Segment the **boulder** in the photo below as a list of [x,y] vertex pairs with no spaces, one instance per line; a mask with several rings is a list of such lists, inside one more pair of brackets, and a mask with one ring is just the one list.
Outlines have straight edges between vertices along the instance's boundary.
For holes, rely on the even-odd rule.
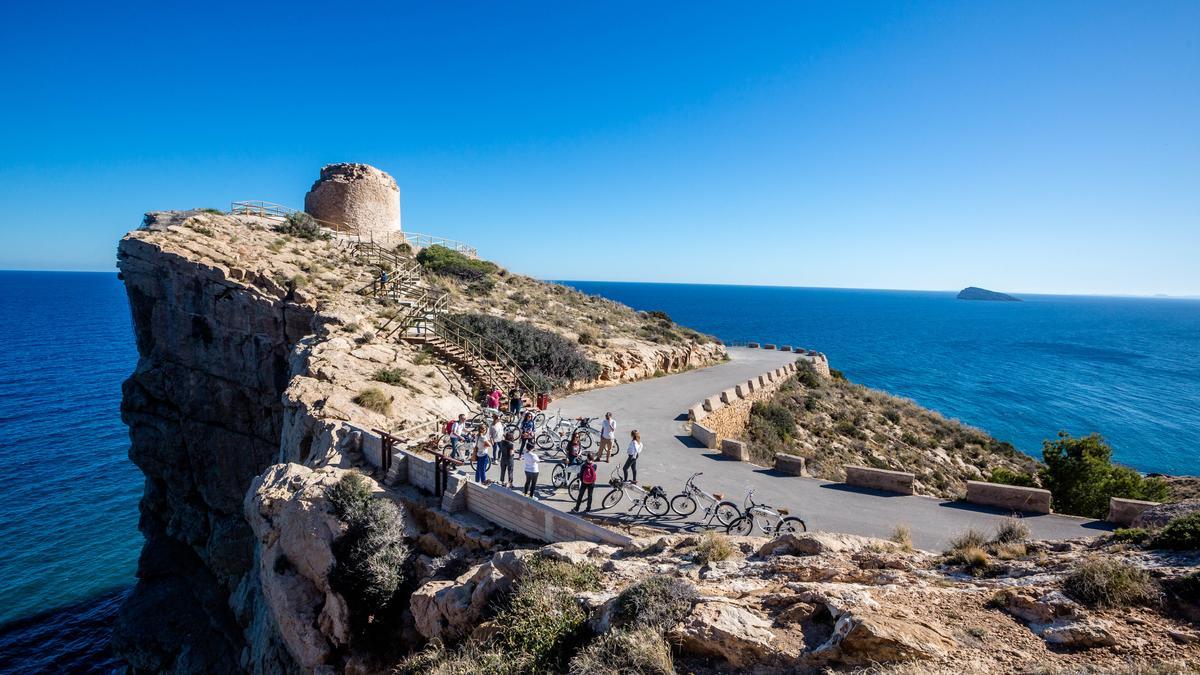
[[880,614],[868,613],[864,614],[846,614],[839,618],[831,641],[837,640],[835,660],[848,665],[858,665],[939,658],[955,650],[958,644],[945,629],[917,619],[892,617]]
[[1117,639],[1112,633],[1113,624],[1109,621],[1092,617],[1082,619],[1058,621],[1047,625],[1031,627],[1049,644],[1070,648],[1087,648],[1117,645]]
[[807,556],[832,553],[849,552],[857,552],[867,548],[892,550],[898,548],[894,542],[855,535],[825,532],[808,532],[800,534],[785,534],[771,540],[757,550],[758,557],[768,557],[776,555],[792,555]]
[[513,580],[490,561],[473,568],[453,581],[430,581],[417,588],[409,599],[416,629],[426,639],[439,638],[452,641],[470,635],[496,596],[510,589]]
[[681,651],[693,655],[723,658],[732,668],[743,668],[762,661],[775,652],[771,643],[776,638],[770,630],[771,622],[742,607],[727,602],[715,601],[703,601],[696,604],[683,622],[671,630],[669,636],[672,642],[679,644]]
[[579,564],[595,561],[592,559],[606,559],[618,550],[617,547],[585,541],[566,541],[550,544],[542,547],[539,551],[541,555],[551,559],[574,564]]
[[1046,624],[1062,619],[1079,615],[1083,609],[1078,604],[1058,591],[1044,593],[1036,589],[1010,589],[1002,591],[995,596],[994,600],[1003,609],[1014,616],[1028,623],[1035,624]]

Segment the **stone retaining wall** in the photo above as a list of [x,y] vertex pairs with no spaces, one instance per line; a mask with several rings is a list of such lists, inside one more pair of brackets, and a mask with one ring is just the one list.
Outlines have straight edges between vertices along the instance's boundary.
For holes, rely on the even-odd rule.
[[1051,512],[1051,494],[1048,490],[968,480],[966,502],[997,507],[1014,511],[1047,514]]
[[846,479],[845,484],[908,495],[914,494],[914,487],[915,475],[911,473],[856,466],[845,466]]
[[1111,497],[1109,510],[1106,521],[1125,526],[1131,525],[1140,513],[1160,504],[1157,502]]

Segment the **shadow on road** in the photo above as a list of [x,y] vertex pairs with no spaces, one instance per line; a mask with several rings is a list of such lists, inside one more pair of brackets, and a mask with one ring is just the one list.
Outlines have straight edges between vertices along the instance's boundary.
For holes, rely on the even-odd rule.
[[[1049,514],[1026,512],[1021,512],[989,506],[970,503],[963,501],[947,501],[939,503],[940,507],[984,514],[1003,516],[1017,516],[1023,519],[1030,520],[1047,517],[1060,516],[1064,514]],[[1116,528],[1114,524],[1099,520],[1092,520],[1080,524],[1081,528],[1105,531],[1111,531]]]
[[849,485],[842,483],[826,483],[819,486],[820,488],[873,496],[892,498],[910,496],[875,489]]

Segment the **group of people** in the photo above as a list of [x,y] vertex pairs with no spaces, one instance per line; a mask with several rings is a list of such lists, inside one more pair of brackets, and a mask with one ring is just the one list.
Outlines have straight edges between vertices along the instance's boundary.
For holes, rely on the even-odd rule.
[[[460,444],[472,443],[468,451],[475,464],[475,482],[486,484],[488,471],[494,462],[501,468],[498,483],[511,489],[514,481],[514,460],[522,461],[525,478],[522,493],[537,501],[536,491],[542,460],[534,441],[536,430],[533,412],[521,413],[523,401],[516,389],[510,396],[510,410],[520,421],[516,429],[508,431],[498,411],[499,391],[494,389],[495,402],[489,395],[489,407],[494,410],[490,424],[479,424],[473,429],[463,413],[445,429],[450,439],[451,457],[461,459]],[[585,511],[592,510],[593,494],[598,472],[596,462],[602,454],[605,462],[610,461],[615,447],[616,423],[610,411],[602,423],[596,457],[582,451],[581,431],[574,432],[564,448],[567,464],[580,466],[579,472],[580,486],[572,512],[579,512],[586,494],[587,505]],[[641,435],[633,429],[622,469],[623,480],[637,482],[637,461],[642,452]]]

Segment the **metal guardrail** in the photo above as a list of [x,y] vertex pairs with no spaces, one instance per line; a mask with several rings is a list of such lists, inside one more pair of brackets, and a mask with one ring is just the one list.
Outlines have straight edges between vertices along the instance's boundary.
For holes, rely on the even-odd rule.
[[[403,245],[409,246],[414,252],[437,244],[472,258],[478,258],[477,249],[461,241],[426,234],[402,231],[380,235],[369,232],[365,234],[345,225],[313,218],[320,227],[341,238],[349,238],[360,243],[368,243],[387,248],[394,248]],[[230,213],[242,215],[253,215],[282,221],[302,211],[272,202],[257,200],[243,200],[231,202]]]

